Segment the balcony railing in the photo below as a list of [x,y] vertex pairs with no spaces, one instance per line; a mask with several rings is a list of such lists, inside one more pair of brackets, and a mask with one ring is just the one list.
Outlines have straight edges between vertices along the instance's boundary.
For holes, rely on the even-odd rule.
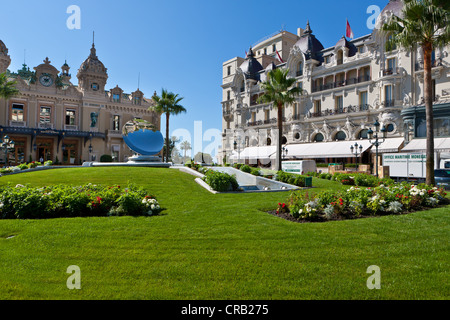
[[51,123],[39,123],[38,125],[39,129],[53,129],[54,127],[55,126]]
[[392,68],[386,68],[388,69],[384,69],[382,72],[383,76],[393,75],[394,73],[394,69]]
[[[416,64],[415,62],[415,71],[422,71],[424,69],[424,65],[423,62],[419,63],[418,61]],[[439,60],[433,60],[431,64],[431,66],[432,68],[440,66],[442,66],[442,62],[438,59]]]
[[371,106],[367,104],[363,104],[361,105],[353,106],[349,106],[344,108],[340,108],[332,110],[330,109],[325,110],[309,114],[310,117],[313,118],[323,117],[330,116],[345,114],[350,113],[367,111],[372,108],[371,107]]
[[10,126],[13,127],[25,127],[27,126],[27,122],[23,121],[19,121],[11,120],[10,122]]
[[395,100],[385,100],[383,103],[384,106],[387,107],[391,107],[395,106]]
[[332,82],[317,86],[313,86],[312,91],[313,93],[342,87],[349,85],[352,85],[364,82],[370,81],[371,77],[369,75],[365,75],[357,78],[348,78],[350,79],[334,82]]

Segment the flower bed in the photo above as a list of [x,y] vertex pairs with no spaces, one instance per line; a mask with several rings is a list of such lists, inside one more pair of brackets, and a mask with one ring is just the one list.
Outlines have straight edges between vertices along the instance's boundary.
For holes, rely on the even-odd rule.
[[326,191],[315,195],[296,193],[292,193],[285,203],[279,203],[276,214],[291,220],[306,221],[321,221],[351,219],[366,216],[374,216],[406,213],[420,210],[424,208],[431,208],[439,205],[448,203],[444,189],[439,189],[435,187],[430,187],[423,184],[417,186],[405,183],[388,186],[381,185],[375,188],[366,188],[352,187],[344,192],[338,192]]
[[82,186],[75,186],[60,185],[37,188],[23,185],[0,187],[0,219],[40,219],[72,217],[115,216],[150,216],[159,214],[162,210],[156,199],[144,190],[133,186],[129,186],[125,188],[118,186],[101,186],[89,184]]

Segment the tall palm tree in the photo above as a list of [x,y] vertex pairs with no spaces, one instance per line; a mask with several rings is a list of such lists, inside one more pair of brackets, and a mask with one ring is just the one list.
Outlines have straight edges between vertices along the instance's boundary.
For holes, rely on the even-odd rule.
[[278,116],[277,122],[278,132],[278,141],[276,157],[276,170],[282,170],[282,159],[281,155],[282,149],[283,125],[283,109],[286,105],[294,103],[297,97],[302,94],[302,89],[296,86],[296,79],[287,77],[290,70],[286,69],[277,68],[270,71],[267,76],[267,80],[261,84],[261,90],[265,93],[257,100],[262,103],[271,103],[277,108]]
[[14,81],[8,81],[8,79],[6,73],[1,73],[0,76],[0,98],[8,99],[18,94],[19,92],[16,88],[15,86],[16,82]]
[[183,164],[186,158],[186,155],[187,151],[192,149],[191,146],[191,145],[187,140],[183,141],[180,145],[180,149],[183,150],[184,150],[184,153]]
[[166,118],[166,162],[170,161],[169,160],[170,145],[169,128],[169,120],[171,115],[177,115],[181,113],[185,113],[186,110],[180,103],[184,98],[175,93],[169,92],[165,89],[162,90],[161,96],[155,95],[153,97],[154,102],[157,104],[150,109],[160,114],[165,114]]
[[432,85],[432,77],[431,73],[432,63],[432,53],[435,48],[450,43],[450,2],[447,0],[404,0],[403,15],[403,19],[393,15],[392,20],[383,25],[381,31],[392,35],[391,39],[387,44],[389,49],[395,44],[414,50],[419,47],[423,50],[424,62],[424,95],[426,114],[427,136],[427,143],[426,152],[427,156],[426,165],[426,184],[431,185],[435,185],[434,168],[434,127]]

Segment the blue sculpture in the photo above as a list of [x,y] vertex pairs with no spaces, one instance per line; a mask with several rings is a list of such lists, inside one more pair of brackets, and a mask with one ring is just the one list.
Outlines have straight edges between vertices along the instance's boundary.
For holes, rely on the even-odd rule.
[[149,122],[144,120],[136,119],[131,121],[127,122],[123,128],[123,139],[130,149],[139,154],[145,156],[151,156],[159,154],[162,150],[164,146],[164,139],[160,131],[156,130],[155,126]]

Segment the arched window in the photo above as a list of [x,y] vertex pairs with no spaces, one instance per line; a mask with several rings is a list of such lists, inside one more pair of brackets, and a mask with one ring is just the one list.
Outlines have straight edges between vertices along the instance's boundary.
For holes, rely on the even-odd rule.
[[303,75],[303,63],[301,60],[297,65],[296,76],[298,77]]
[[245,83],[243,79],[240,84],[240,92],[244,92],[245,90]]
[[324,141],[324,137],[323,134],[319,133],[317,134],[316,134],[314,138],[314,142],[322,142]]
[[388,133],[391,133],[395,131],[395,126],[392,124],[388,124],[386,127]]
[[271,146],[272,143],[271,138],[267,138],[267,146]]
[[300,133],[297,132],[294,137],[297,141],[298,140],[300,139]]
[[335,136],[335,140],[342,141],[346,140],[347,137],[345,132],[341,131],[340,131],[338,132],[337,132]]
[[343,50],[339,50],[337,54],[337,64],[339,65],[343,64]]
[[288,141],[286,137],[284,135],[282,138],[282,144],[287,144]]
[[360,140],[361,139],[368,139],[368,129],[365,129],[360,131],[358,136]]

